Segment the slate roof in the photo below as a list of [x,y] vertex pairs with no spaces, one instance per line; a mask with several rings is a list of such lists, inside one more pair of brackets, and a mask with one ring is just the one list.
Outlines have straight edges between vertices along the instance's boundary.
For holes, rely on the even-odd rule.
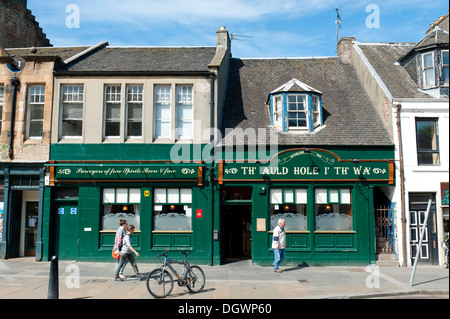
[[[88,73],[134,73],[182,73],[209,72],[208,65],[212,61],[216,51],[216,47],[115,47],[103,46],[86,54],[66,65],[61,64],[54,71],[67,74]],[[37,48],[36,56],[59,56],[63,62],[92,47],[86,46],[79,47],[59,47]],[[22,56],[31,56],[33,55],[28,48],[19,49],[5,49],[9,54],[20,60]]]
[[357,43],[358,46],[374,69],[386,86],[393,98],[431,98],[431,96],[419,90],[417,85],[402,66],[396,63],[401,57],[413,48],[415,44],[407,43]]
[[[278,141],[280,145],[308,145],[377,146],[393,146],[390,138],[351,65],[343,64],[339,58],[331,57],[316,59],[231,59],[231,66],[229,84],[223,116],[222,131],[224,145],[233,145],[233,136],[245,136],[245,129],[252,128],[257,133],[259,128],[265,128],[278,135]],[[318,128],[313,133],[305,132],[300,133],[290,132],[284,133],[270,127],[269,107],[265,103],[270,92],[294,78],[322,92],[324,123],[324,127]],[[268,130],[263,139],[266,143],[270,143],[270,136]],[[231,133],[227,131],[231,129],[238,129]],[[244,143],[252,142],[245,138]]]
[[85,72],[98,73],[116,73],[167,72],[209,72],[208,65],[212,60],[216,51],[216,47],[188,47],[180,48],[174,47],[170,48],[128,47],[106,47],[98,51],[64,67],[58,70],[71,73]]

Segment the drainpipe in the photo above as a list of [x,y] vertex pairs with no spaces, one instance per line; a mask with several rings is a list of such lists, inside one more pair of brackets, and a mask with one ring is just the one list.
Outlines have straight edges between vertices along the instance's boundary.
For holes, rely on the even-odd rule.
[[13,86],[12,90],[13,96],[12,94],[11,113],[11,122],[9,136],[9,145],[8,156],[11,161],[13,158],[13,146],[14,134],[15,114],[15,108],[17,91],[19,84],[20,86],[20,80],[16,77],[14,77],[10,80],[10,84]]
[[402,106],[399,102],[396,109],[397,111],[397,123],[398,142],[399,150],[400,172],[400,176],[401,198],[401,208],[402,214],[401,218],[402,228],[402,254],[403,258],[402,267],[407,267],[406,254],[406,227],[405,194],[405,185],[404,172],[403,149],[402,142],[401,123],[401,119],[400,114]]
[[215,75],[211,73],[210,78],[210,141],[212,148],[212,154],[211,165],[209,169],[208,176],[209,183],[210,189],[211,211],[212,217],[211,221],[213,233],[210,238],[211,242],[211,255],[210,266],[214,265],[214,260],[216,251],[215,244],[214,233],[216,229],[215,224],[216,224],[215,211],[215,182],[214,177],[215,157],[215,131],[214,127],[215,111]]

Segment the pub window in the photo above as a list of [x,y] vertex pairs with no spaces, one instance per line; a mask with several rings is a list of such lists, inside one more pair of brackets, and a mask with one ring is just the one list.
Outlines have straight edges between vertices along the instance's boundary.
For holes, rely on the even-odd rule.
[[316,189],[315,194],[316,227],[316,230],[321,231],[350,231],[353,229],[352,206],[352,197],[350,189]]
[[192,208],[192,189],[180,189],[176,188],[172,189],[159,188],[154,190],[154,231],[189,231],[193,228],[191,226]]
[[272,189],[270,192],[270,202],[271,224],[271,229],[274,229],[278,224],[278,220],[281,218],[286,221],[286,230],[293,231],[307,231],[307,189]]
[[128,220],[127,221],[129,225],[134,225],[136,230],[140,230],[140,213],[141,189],[125,188],[103,188],[103,207],[102,226],[102,230],[107,231],[116,230],[119,226],[120,219]]

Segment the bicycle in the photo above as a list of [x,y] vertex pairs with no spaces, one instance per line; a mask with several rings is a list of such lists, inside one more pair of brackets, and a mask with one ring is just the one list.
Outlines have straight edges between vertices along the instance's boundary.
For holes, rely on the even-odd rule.
[[[155,298],[163,298],[168,296],[172,292],[174,279],[167,269],[168,267],[177,278],[179,286],[186,286],[189,291],[193,293],[199,293],[204,289],[205,283],[205,276],[203,270],[198,266],[191,266],[187,261],[187,256],[192,252],[181,252],[184,256],[184,260],[179,260],[169,259],[167,254],[170,250],[166,250],[155,258],[157,259],[164,255],[164,262],[161,268],[154,269],[149,275],[146,282],[148,292]],[[171,263],[177,263],[183,265],[183,272],[181,277],[172,266]]]

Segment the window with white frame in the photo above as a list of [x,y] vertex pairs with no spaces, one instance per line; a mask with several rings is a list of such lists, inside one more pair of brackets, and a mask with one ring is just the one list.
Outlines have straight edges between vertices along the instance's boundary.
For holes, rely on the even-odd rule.
[[290,129],[294,128],[308,128],[307,111],[308,110],[307,105],[307,95],[293,94],[288,94],[288,125]]
[[286,230],[293,231],[307,231],[307,189],[271,189],[270,196],[271,229],[274,229],[278,224],[278,220],[281,218],[286,221]]
[[313,119],[314,127],[321,125],[321,113],[320,100],[319,96],[315,95],[312,95],[312,103]]
[[176,89],[177,103],[177,125],[176,130],[178,139],[188,139],[193,137],[193,91],[191,85],[177,85]]
[[0,131],[1,131],[3,119],[2,117],[3,113],[3,109],[4,93],[4,87],[2,84],[0,87]]
[[449,51],[447,50],[443,50],[442,53],[442,84],[447,85],[449,85]]
[[154,189],[154,205],[153,209],[154,219],[154,231],[189,231],[193,228],[191,226],[192,212],[192,189],[186,188],[177,189],[179,188],[170,189],[162,188]]
[[126,130],[128,138],[138,137],[142,137],[143,119],[143,85],[127,85],[127,126]]
[[140,230],[140,213],[141,193],[141,189],[137,188],[103,188],[103,210],[101,231],[115,231],[119,226],[119,222],[121,219],[126,220],[129,225],[135,225],[136,230]]
[[273,115],[273,119],[274,125],[280,127],[278,128],[282,128],[282,119],[283,107],[282,102],[283,104],[283,100],[282,96],[275,96],[274,101]]
[[154,90],[155,100],[155,137],[157,138],[162,137],[166,138],[170,138],[171,134],[171,85],[156,85]]
[[316,224],[316,230],[321,231],[351,231],[353,228],[352,199],[351,189],[315,189],[315,202]]
[[121,85],[105,85],[105,106],[104,129],[104,138],[120,138],[120,128],[121,106]]
[[63,85],[61,88],[61,137],[64,138],[82,137],[83,121],[84,90],[84,85]]
[[43,134],[44,109],[45,97],[45,85],[34,85],[29,87],[28,94],[28,99],[27,122],[27,127],[26,132],[27,138],[41,138]]
[[423,70],[423,75],[424,87],[428,87],[436,85],[435,84],[435,80],[434,61],[434,55],[433,51],[428,53],[424,53],[422,56]]

